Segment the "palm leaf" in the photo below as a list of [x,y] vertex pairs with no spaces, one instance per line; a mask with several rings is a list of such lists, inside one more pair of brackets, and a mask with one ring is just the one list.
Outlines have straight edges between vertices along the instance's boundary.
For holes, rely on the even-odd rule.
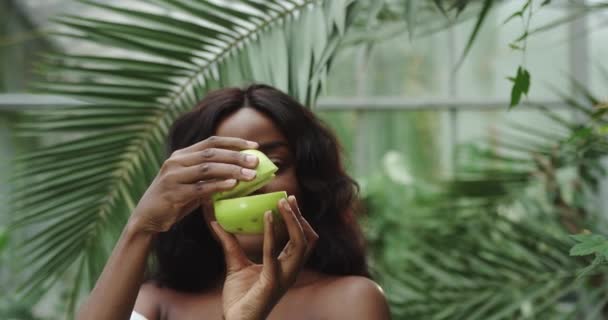
[[[414,184],[413,191],[390,185],[368,192],[365,200],[372,215],[367,222],[374,272],[387,291],[395,319],[604,319],[607,302],[603,270],[590,269],[591,258],[574,259],[568,255],[573,243],[568,235],[573,230],[605,230],[607,219],[593,206],[598,196],[597,185],[607,174],[600,161],[602,156],[607,154],[605,131],[597,130],[605,126],[605,120],[589,110],[600,101],[582,86],[576,86],[580,100],[561,95],[572,111],[580,111],[588,120],[584,124],[563,117],[547,108],[541,107],[541,111],[558,126],[537,128],[511,123],[501,130],[500,139],[469,147],[463,166],[458,168],[454,178],[439,185],[427,195],[412,197],[407,195],[426,192]],[[560,174],[570,171],[571,179],[562,179]],[[589,274],[580,275],[582,270],[594,270]]]
[[490,11],[494,5],[494,0],[484,0],[482,7],[477,17],[475,25],[467,41],[465,48],[459,61],[457,64],[457,69],[461,65],[471,49],[487,16],[488,16]]
[[42,137],[55,133],[68,140],[17,157],[13,180],[18,181],[12,200],[14,207],[13,227],[26,231],[25,245],[21,248],[23,269],[27,270],[21,292],[26,297],[41,288],[47,289],[73,266],[76,278],[70,294],[72,310],[80,291],[89,289],[95,281],[124,223],[164,159],[164,141],[171,123],[182,113],[190,109],[211,89],[257,82],[269,83],[287,92],[308,106],[312,106],[323,85],[331,61],[352,16],[353,5],[351,0],[236,1],[220,7],[213,1],[160,0],[136,1],[134,6],[111,5],[101,1],[82,0],[83,4],[95,8],[105,15],[87,16],[66,15],[56,18],[55,35],[74,38],[95,49],[48,55],[36,69],[46,77],[34,86],[41,92],[77,97],[84,105],[27,112],[28,121],[20,125],[21,134]]
[[[360,0],[367,14],[360,16],[354,27],[354,32],[350,32],[345,42],[350,45],[363,43],[367,45],[376,42],[388,40],[407,32],[411,40],[416,37],[423,37],[449,28],[473,18],[484,20],[492,6],[478,6],[479,1],[467,0],[450,1],[446,0],[420,1],[404,0]],[[481,24],[471,32],[469,41],[472,45],[481,26]],[[471,7],[473,10],[464,10]]]

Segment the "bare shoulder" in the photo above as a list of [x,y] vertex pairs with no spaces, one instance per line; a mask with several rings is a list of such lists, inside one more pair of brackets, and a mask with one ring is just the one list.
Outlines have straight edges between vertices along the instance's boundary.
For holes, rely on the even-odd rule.
[[370,299],[378,302],[385,302],[385,297],[383,289],[374,281],[368,278],[360,276],[344,276],[340,277],[336,277],[326,283],[324,291],[336,299],[347,300],[353,302],[361,300],[369,301]]
[[167,294],[163,288],[161,288],[152,282],[148,282],[143,284],[140,288],[134,308],[134,312],[135,311],[144,316],[149,320],[160,319],[161,311],[161,301],[165,301]]
[[341,277],[334,277],[330,280],[325,282],[320,293],[322,300],[331,302],[327,311],[330,319],[376,319],[381,320],[386,319],[390,319],[390,314],[388,304],[383,289],[374,281],[365,277],[357,276],[343,276]]

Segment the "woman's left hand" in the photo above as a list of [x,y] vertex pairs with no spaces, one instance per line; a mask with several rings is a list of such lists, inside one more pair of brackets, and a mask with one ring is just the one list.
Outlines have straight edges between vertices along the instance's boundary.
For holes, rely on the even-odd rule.
[[287,229],[289,236],[289,240],[278,256],[274,255],[275,238],[271,211],[266,212],[264,218],[265,222],[263,246],[263,265],[257,264],[248,259],[233,235],[226,232],[214,220],[211,224],[222,245],[226,259],[227,273],[222,294],[224,319],[229,320],[255,320],[266,319],[275,305],[295,281],[307,258],[312,251],[318,238],[317,234],[303,217],[300,211],[294,196],[290,196],[287,200],[283,199],[279,201],[279,210]]

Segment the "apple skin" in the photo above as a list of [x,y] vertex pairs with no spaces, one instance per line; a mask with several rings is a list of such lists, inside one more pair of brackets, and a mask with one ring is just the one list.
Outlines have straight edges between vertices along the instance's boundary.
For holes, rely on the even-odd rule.
[[279,192],[275,192],[251,196],[234,198],[230,199],[219,200],[214,203],[215,217],[217,221],[226,232],[241,234],[262,234],[264,229],[264,213],[269,210],[272,211],[274,219],[280,219],[277,206],[280,199],[288,197],[285,191]]
[[274,178],[274,174],[278,169],[270,159],[263,153],[257,150],[242,150],[241,152],[252,154],[258,157],[259,162],[256,168],[256,176],[254,180],[250,181],[239,181],[233,189],[218,193],[213,196],[215,217],[217,221],[223,229],[230,233],[243,234],[262,234],[264,229],[264,213],[270,209],[273,213],[276,222],[281,218],[277,207],[279,199],[287,198],[286,192],[282,191],[256,195],[252,196],[245,196],[264,186]]
[[274,178],[274,173],[279,169],[265,154],[258,150],[251,149],[241,151],[242,153],[246,153],[254,155],[258,158],[258,164],[256,168],[256,177],[250,181],[239,181],[235,187],[229,190],[217,193],[214,197],[214,200],[218,200],[238,197],[247,195],[262,187]]

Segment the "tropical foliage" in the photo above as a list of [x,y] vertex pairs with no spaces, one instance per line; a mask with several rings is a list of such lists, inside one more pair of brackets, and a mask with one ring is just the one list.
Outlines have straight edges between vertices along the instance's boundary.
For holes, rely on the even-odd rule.
[[94,53],[71,52],[48,55],[39,69],[47,78],[35,86],[39,91],[76,97],[86,102],[82,106],[41,110],[29,113],[30,118],[21,126],[22,134],[37,136],[60,133],[66,141],[47,146],[16,159],[13,226],[29,230],[19,250],[23,253],[22,268],[26,273],[20,292],[27,296],[46,290],[71,268],[75,273],[69,301],[72,308],[82,287],[87,291],[95,280],[130,212],[155,174],[164,157],[164,140],[171,122],[181,113],[193,107],[208,90],[229,85],[242,85],[253,81],[269,83],[289,92],[303,102],[312,105],[324,80],[329,64],[345,30],[353,7],[351,1],[244,1],[230,5],[218,5],[210,1],[168,1],[140,2],[134,6],[117,6],[91,1],[82,1],[108,14],[110,18],[70,15],[58,17],[57,35],[76,38],[97,48]]
[[599,183],[607,174],[599,160],[608,154],[608,142],[605,129],[608,122],[605,105],[583,88],[578,86],[583,100],[563,97],[570,107],[588,120],[581,123],[565,119],[550,109],[538,105],[554,125],[546,128],[525,127],[514,123],[504,129],[498,142],[471,145],[462,153],[460,170],[454,179],[438,185],[426,185],[413,181],[405,185],[395,178],[394,168],[386,171],[389,178],[393,176],[394,185],[386,186],[386,178],[369,182],[366,199],[370,213],[368,224],[376,273],[387,289],[396,319],[604,319],[608,308],[608,293],[605,281],[606,239],[598,234],[583,234],[573,237],[579,243],[571,250],[574,255],[596,254],[596,258],[590,267],[591,260],[571,258],[569,252],[574,243],[569,234],[606,232],[608,220],[597,208]]
[[361,12],[373,2],[354,3],[348,0],[244,1],[219,4],[213,1],[159,0],[133,3],[129,5],[110,5],[100,1],[82,0],[83,4],[97,9],[90,15],[66,15],[56,18],[55,36],[78,40],[81,45],[64,53],[49,53],[37,68],[44,79],[33,86],[40,92],[74,97],[83,101],[83,106],[59,107],[25,113],[27,119],[20,124],[20,135],[25,136],[44,137],[50,134],[61,137],[61,142],[49,145],[15,159],[12,227],[26,231],[19,249],[23,257],[17,269],[24,270],[22,285],[18,291],[26,298],[45,291],[67,274],[73,274],[68,310],[72,309],[81,291],[87,291],[95,281],[123,225],[164,158],[164,140],[171,122],[181,113],[193,107],[208,90],[229,85],[241,85],[255,81],[271,84],[286,91],[311,107],[320,90],[335,52],[357,12]]
[[[500,1],[446,0],[420,1],[285,0],[197,1],[175,0],[133,1],[115,6],[104,1],[81,0],[83,4],[96,10],[88,15],[66,15],[56,18],[55,36],[76,40],[80,45],[60,53],[47,53],[37,69],[44,79],[34,85],[37,91],[78,98],[84,104],[73,107],[56,107],[25,113],[26,120],[19,125],[21,135],[49,139],[54,142],[14,160],[11,234],[19,235],[19,291],[18,301],[35,302],[56,283],[68,283],[65,312],[71,312],[82,292],[87,292],[96,279],[124,223],[164,159],[164,139],[174,118],[194,106],[209,89],[260,81],[277,86],[312,107],[323,86],[336,51],[343,45],[368,45],[407,30],[414,38],[468,18],[476,19],[462,56],[470,49],[489,11]],[[585,149],[584,141],[599,138],[593,129],[582,135],[575,125],[554,117],[562,127],[559,134],[542,132],[520,141],[510,140],[501,146],[528,155],[520,158],[475,149],[472,155],[491,164],[447,185],[382,186],[372,177],[368,185],[368,206],[376,213],[367,223],[374,250],[374,269],[388,291],[396,317],[423,316],[449,318],[475,311],[479,317],[495,313],[504,317],[558,314],[554,301],[573,301],[575,313],[584,308],[581,297],[589,294],[588,305],[603,297],[599,287],[589,290],[588,277],[572,282],[572,275],[589,261],[566,256],[574,241],[564,236],[566,228],[595,230],[595,225],[578,216],[592,217],[584,201],[593,190],[592,186],[602,174],[595,164],[603,149]],[[556,171],[571,173],[573,169],[584,187],[556,203],[555,197],[567,183],[558,182]],[[410,199],[402,203],[394,199]]]

